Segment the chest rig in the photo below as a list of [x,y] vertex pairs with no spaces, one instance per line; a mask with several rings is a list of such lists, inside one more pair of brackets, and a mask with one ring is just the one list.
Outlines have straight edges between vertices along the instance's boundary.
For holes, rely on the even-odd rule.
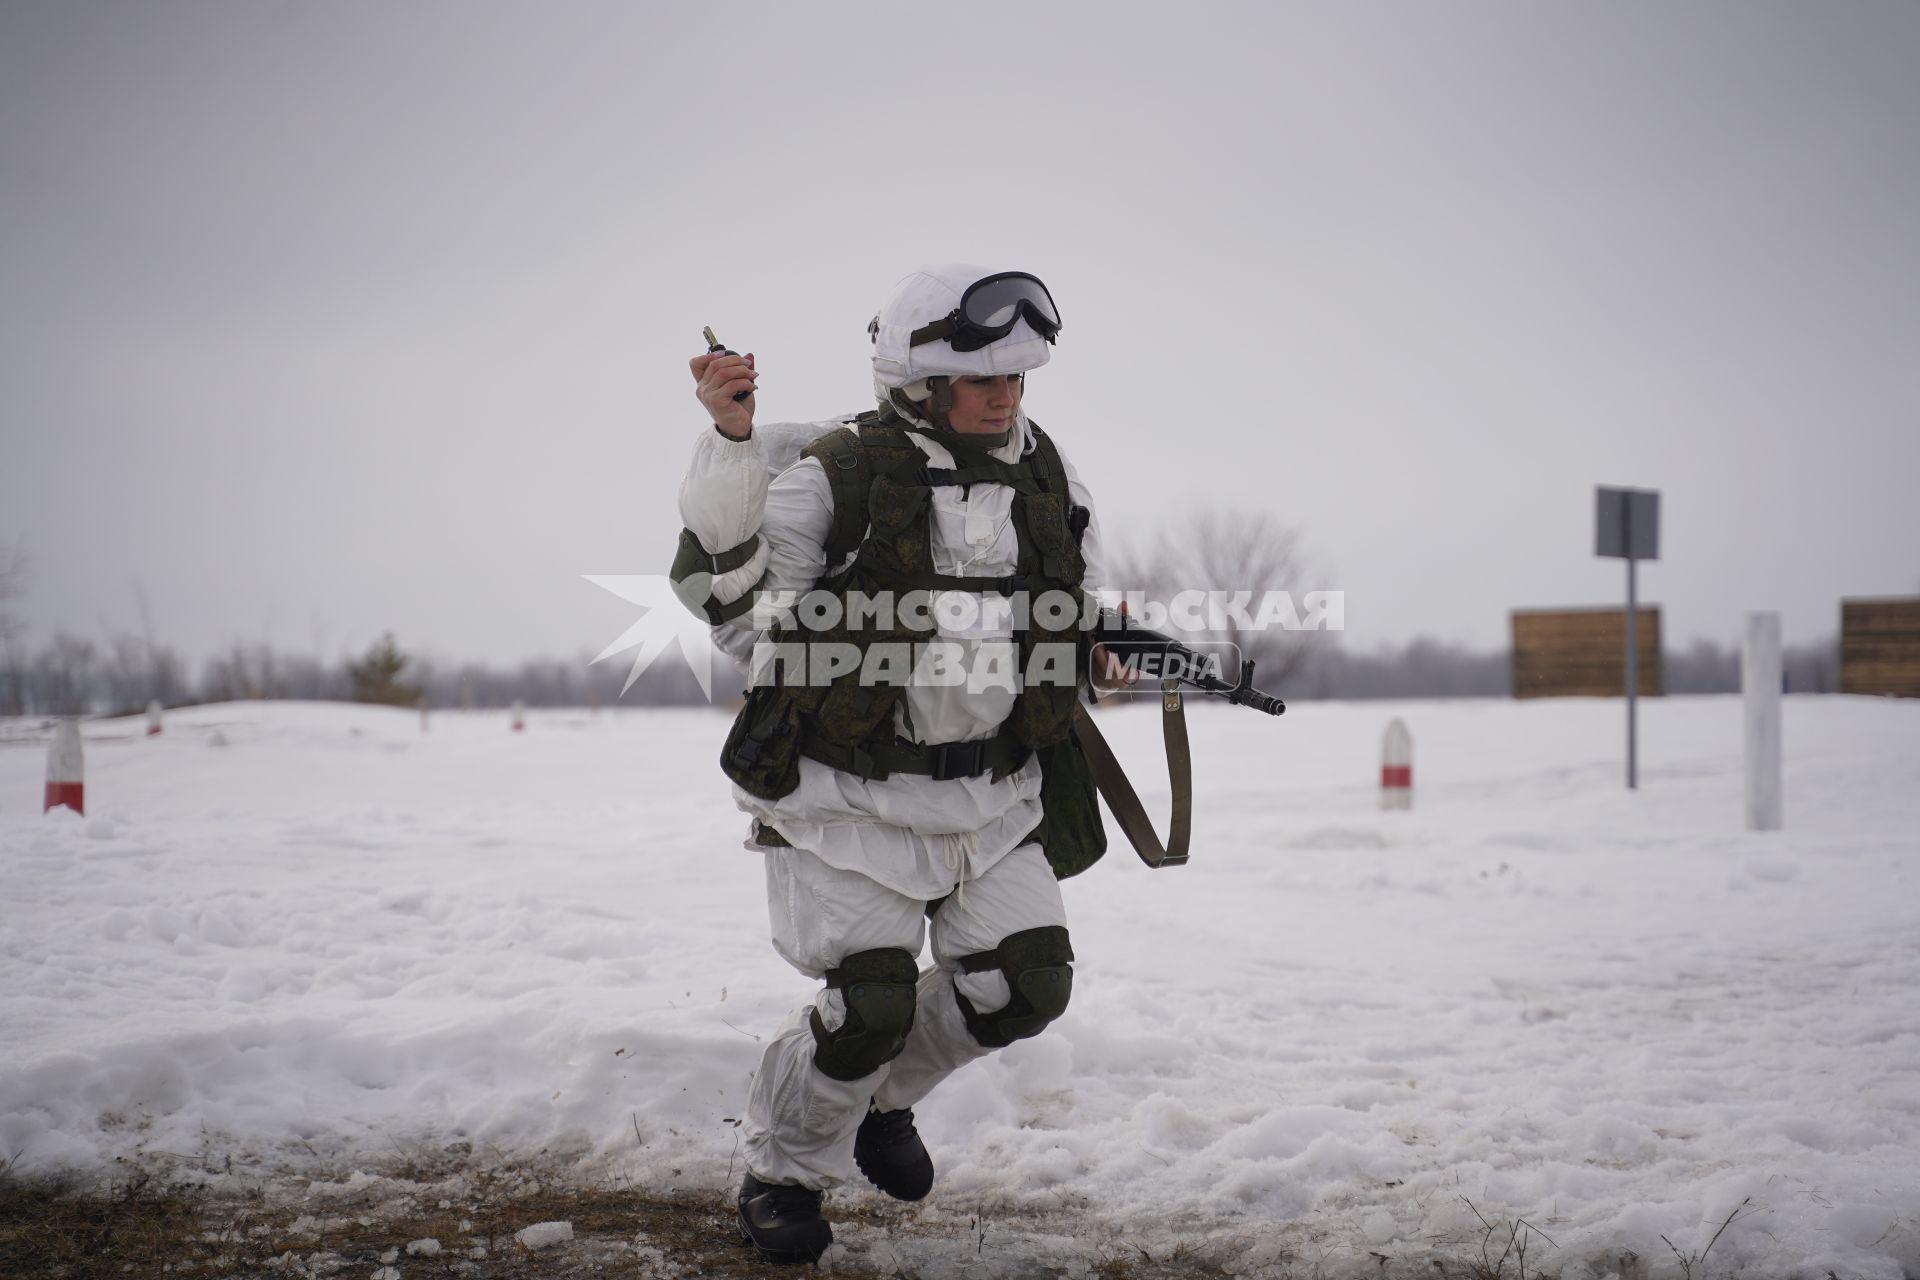
[[[1086,514],[1071,503],[1065,469],[1054,443],[1035,424],[1033,449],[1014,464],[958,447],[953,468],[933,468],[898,417],[885,410],[867,413],[814,442],[802,454],[820,461],[835,507],[824,549],[830,572],[814,588],[837,595],[842,609],[833,624],[809,629],[796,618],[768,635],[771,642],[803,645],[810,653],[858,651],[861,662],[829,680],[796,677],[794,666],[775,664],[775,682],[752,690],[722,750],[722,768],[744,791],[775,800],[796,787],[801,755],[875,781],[901,772],[948,780],[991,772],[996,779],[1016,771],[1032,753],[1067,741],[1085,661],[1082,630],[1084,561],[1078,545]],[[890,678],[874,679],[885,653],[913,653],[937,636],[927,611],[900,607],[911,592],[1023,593],[1031,608],[1015,611],[1014,648],[1022,677],[1046,666],[1045,681],[1020,680],[1012,711],[993,739],[923,747],[895,736],[895,713],[903,700],[910,661]],[[1019,553],[1012,573],[996,577],[940,574],[934,569],[932,495],[936,487],[1002,483],[1014,489],[1011,515]],[[1072,610],[1038,608],[1041,598],[1052,591],[1055,604],[1070,598]],[[884,596],[894,601],[891,610],[849,606]],[[1068,667],[1047,660],[1066,656]]]

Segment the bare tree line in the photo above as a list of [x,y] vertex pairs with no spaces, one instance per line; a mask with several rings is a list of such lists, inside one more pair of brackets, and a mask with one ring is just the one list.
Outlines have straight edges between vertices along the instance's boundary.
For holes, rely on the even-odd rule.
[[[1352,651],[1331,635],[1317,634],[1307,638],[1305,655],[1295,675],[1277,691],[1299,699],[1358,699],[1444,697],[1509,697],[1512,691],[1510,650],[1477,650],[1425,637],[1364,653]],[[1741,691],[1741,645],[1697,638],[1687,649],[1662,653],[1664,692],[1672,695],[1737,693]],[[1839,689],[1839,652],[1836,638],[1828,638],[1782,649],[1782,663],[1788,691],[1798,693],[1837,693]]]
[[[13,645],[0,660],[0,716],[45,716],[137,713],[153,700],[171,706],[254,699],[352,701],[355,693],[348,657],[329,663],[307,655],[278,653],[263,645],[237,645],[204,661],[196,679],[175,651],[120,634],[101,645],[63,632],[32,652]],[[1506,697],[1511,693],[1510,657],[1506,650],[1475,650],[1425,637],[1358,653],[1325,632],[1302,635],[1280,663],[1256,658],[1259,687],[1293,700]],[[417,659],[406,674],[433,708],[503,708],[518,700],[530,707],[699,705],[706,701],[692,675],[677,661],[657,662],[622,695],[627,666],[618,659],[593,667],[584,654],[576,659],[532,659],[511,667]],[[1734,693],[1740,690],[1740,647],[1702,639],[1683,651],[1662,655],[1668,694]],[[1796,693],[1838,692],[1837,645],[1824,640],[1783,651],[1787,688]],[[730,693],[723,679],[715,693]],[[1246,652],[1263,653],[1257,641]]]
[[[1365,652],[1354,651],[1344,633],[1322,630],[1249,632],[1228,624],[1209,638],[1235,643],[1256,664],[1255,681],[1262,689],[1297,699],[1343,699],[1512,696],[1511,655],[1507,648],[1476,650],[1424,636]],[[1185,589],[1226,593],[1286,591],[1300,604],[1308,593],[1323,587],[1299,529],[1284,525],[1268,512],[1210,508],[1196,511],[1149,543],[1116,549],[1110,574],[1113,584],[1164,600]],[[1688,649],[1662,653],[1665,691],[1672,694],[1732,693],[1741,690],[1741,646],[1697,638]],[[1832,694],[1840,689],[1837,636],[1782,650],[1783,669],[1790,691]]]

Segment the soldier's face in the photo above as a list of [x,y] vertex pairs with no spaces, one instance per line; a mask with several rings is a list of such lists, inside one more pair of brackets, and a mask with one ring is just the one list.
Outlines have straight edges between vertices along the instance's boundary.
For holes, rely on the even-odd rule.
[[951,381],[952,404],[948,420],[953,431],[965,434],[997,434],[1010,428],[1019,405],[1023,388],[1023,376],[1019,374],[977,377],[958,377]]

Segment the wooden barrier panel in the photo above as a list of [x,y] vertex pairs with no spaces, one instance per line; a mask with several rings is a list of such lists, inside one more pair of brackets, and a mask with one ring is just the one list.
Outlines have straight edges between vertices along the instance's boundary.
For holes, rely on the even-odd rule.
[[1841,665],[1840,688],[1842,693],[1920,697],[1920,597],[1855,599],[1841,601]]
[[[1513,610],[1512,615],[1512,691],[1515,698],[1580,696],[1624,697],[1626,611],[1623,607],[1562,610]],[[1659,697],[1664,690],[1658,606],[1638,609],[1638,695]]]

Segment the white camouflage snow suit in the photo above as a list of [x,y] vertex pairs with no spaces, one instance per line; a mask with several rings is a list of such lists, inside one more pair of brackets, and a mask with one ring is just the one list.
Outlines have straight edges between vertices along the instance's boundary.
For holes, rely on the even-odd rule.
[[[992,1051],[970,1028],[956,991],[978,1017],[1009,1006],[1014,994],[999,967],[963,966],[964,959],[994,952],[1011,934],[1066,925],[1060,888],[1039,843],[1022,842],[1041,823],[1041,770],[1035,757],[997,782],[991,774],[945,779],[899,773],[874,781],[803,756],[796,789],[774,801],[734,788],[735,803],[791,846],[774,848],[750,838],[747,848],[763,851],[773,946],[798,971],[820,979],[856,953],[896,947],[915,957],[930,934],[933,964],[919,974],[905,1048],[870,1074],[843,1081],[816,1066],[818,1024],[830,1033],[848,1017],[842,990],[830,986],[791,1014],[763,1053],[742,1130],[747,1168],[762,1181],[828,1189],[851,1175],[854,1137],[872,1101],[883,1112],[912,1106],[957,1068]],[[830,571],[823,552],[834,512],[831,489],[821,462],[798,451],[843,421],[757,426],[740,442],[704,425],[679,495],[682,520],[710,556],[761,537],[751,560],[713,579],[712,599],[724,605],[750,588],[803,593]],[[945,576],[1011,575],[1018,552],[1009,485],[980,483],[934,489],[929,507],[934,570]],[[1003,685],[926,685],[910,684],[894,719],[897,734],[919,744],[992,739],[1013,707],[1015,691]],[[975,353],[985,372],[1024,371],[1046,361],[1045,346],[1022,324],[1012,341]],[[1013,633],[981,608],[975,625],[956,632],[940,621],[939,635],[971,658]],[[714,627],[715,645],[745,664],[757,638],[750,613]],[[1103,586],[1098,520],[1093,518],[1080,542],[1088,592]],[[1007,443],[992,456],[1014,463],[1033,447],[1033,430],[1020,412]],[[932,468],[957,465],[939,441],[913,435]],[[1091,497],[1067,463],[1071,501],[1092,511]],[[878,381],[899,385],[876,358]],[[929,921],[925,904],[946,898]]]

